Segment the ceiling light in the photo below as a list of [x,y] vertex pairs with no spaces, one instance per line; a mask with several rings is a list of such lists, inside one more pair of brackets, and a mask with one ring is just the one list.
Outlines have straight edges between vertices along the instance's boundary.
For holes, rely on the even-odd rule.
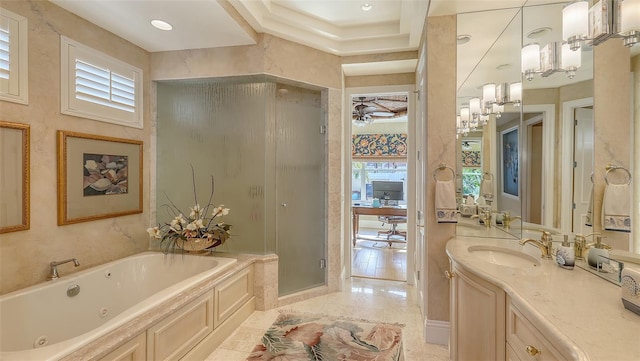
[[151,19],[151,24],[156,28],[162,30],[169,31],[173,29],[173,26],[170,24],[162,20],[156,19],[152,20]]
[[372,5],[369,3],[365,3],[361,5],[362,12],[363,11],[368,11],[372,9]]
[[457,36],[457,45],[462,45],[468,43],[471,39],[471,35],[462,34]]
[[548,27],[540,27],[542,28],[538,28],[531,31],[527,34],[527,38],[532,39],[538,38],[542,37],[552,31],[552,28]]

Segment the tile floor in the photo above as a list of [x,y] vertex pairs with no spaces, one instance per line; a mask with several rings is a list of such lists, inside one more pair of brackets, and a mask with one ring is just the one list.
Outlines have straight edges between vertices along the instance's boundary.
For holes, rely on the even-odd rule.
[[405,361],[449,360],[447,346],[423,343],[420,311],[416,304],[415,288],[403,282],[358,278],[354,278],[344,284],[343,291],[329,294],[268,311],[256,311],[209,356],[205,361],[244,361],[255,345],[259,343],[262,336],[276,318],[279,309],[293,310],[303,312],[322,313],[340,316],[390,322],[397,322],[405,324],[403,331],[403,340]]

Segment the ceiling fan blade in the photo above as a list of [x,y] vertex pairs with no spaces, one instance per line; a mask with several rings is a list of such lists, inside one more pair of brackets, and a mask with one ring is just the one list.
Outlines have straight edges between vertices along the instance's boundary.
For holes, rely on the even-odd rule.
[[373,116],[384,117],[390,117],[395,115],[395,113],[391,112],[373,112],[369,114]]

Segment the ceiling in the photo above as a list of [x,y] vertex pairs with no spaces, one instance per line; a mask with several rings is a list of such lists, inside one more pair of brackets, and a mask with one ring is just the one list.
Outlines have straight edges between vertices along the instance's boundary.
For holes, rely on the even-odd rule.
[[[459,31],[472,35],[472,41],[459,48],[458,87],[473,71],[521,6],[556,3],[562,0],[186,0],[49,0],[69,11],[151,52],[234,46],[257,44],[257,33],[266,33],[341,56],[417,50],[426,17],[463,13],[464,21],[458,21]],[[415,71],[416,59],[348,64],[343,65],[346,75],[388,74]],[[173,25],[173,30],[165,31],[154,28],[149,22],[154,19],[161,19]],[[371,4],[371,10],[365,12],[360,8],[365,3]],[[491,9],[508,9],[501,12],[482,12]],[[535,20],[536,24],[550,19],[540,17]],[[507,53],[512,57],[520,56],[518,51]],[[511,62],[516,70],[520,67],[515,59]]]

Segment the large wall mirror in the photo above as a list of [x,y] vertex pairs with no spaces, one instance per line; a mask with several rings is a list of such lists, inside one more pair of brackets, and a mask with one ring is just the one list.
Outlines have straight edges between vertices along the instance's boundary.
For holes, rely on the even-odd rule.
[[[574,52],[559,60],[554,71],[549,60],[551,51],[562,54],[562,9],[568,2],[540,1],[527,1],[525,7],[458,14],[458,81],[457,88],[458,124],[458,153],[456,167],[461,214],[457,228],[457,235],[492,237],[539,238],[541,228],[558,235],[553,240],[562,241],[561,234],[588,234],[602,230],[599,224],[593,224],[594,213],[601,210],[601,204],[594,200],[602,195],[601,175],[606,164],[598,160],[607,150],[598,145],[621,141],[599,131],[607,120],[596,120],[594,110],[610,101],[617,94],[594,95],[594,76],[603,84],[614,69],[594,69],[594,52],[610,51],[602,45],[592,47],[583,45],[579,53]],[[639,174],[637,167],[640,150],[640,114],[640,44],[630,48],[632,88],[629,106],[631,113],[629,128],[635,122],[635,137],[629,150],[631,167]],[[526,55],[527,45],[536,43],[541,55],[537,60],[540,70],[524,75],[522,69],[532,65]],[[486,190],[481,187],[488,177],[493,199],[488,208],[485,199],[478,200]],[[640,249],[640,236],[632,229],[629,248],[637,254]],[[640,209],[639,185],[634,178],[633,210]],[[469,193],[475,197],[478,216],[472,217],[472,209],[466,206]],[[480,211],[491,208],[490,228],[485,226]],[[474,113],[478,112],[478,97],[481,118],[475,120]],[[606,43],[621,42],[621,39],[609,39]],[[640,224],[640,216],[636,214],[635,225]],[[511,222],[502,221],[507,213]],[[607,153],[608,160],[616,157]],[[510,154],[517,158],[515,165]],[[493,102],[485,101],[488,96]]]
[[[526,237],[539,238],[541,228],[555,233],[592,233],[589,229],[589,215],[592,190],[591,175],[593,171],[593,65],[591,49],[585,48],[578,53],[570,72],[556,64],[557,68],[525,76],[522,71],[523,63],[522,48],[535,43],[543,52],[552,50],[559,54],[562,50],[562,8],[567,3],[548,3],[536,5],[458,15],[458,107],[463,129],[468,116],[471,127],[459,131],[457,165],[459,198],[461,203],[461,220],[457,228],[457,234],[517,238]],[[469,216],[474,209],[467,206],[470,202],[469,193],[475,197],[478,217]],[[481,197],[486,191],[486,182],[492,186],[489,197]],[[482,210],[491,208],[491,219],[482,216]],[[476,120],[477,106],[480,97],[480,118]],[[475,146],[478,151],[470,154],[469,145]],[[488,219],[490,227],[482,226]],[[471,159],[479,159],[471,165]],[[486,198],[494,198],[489,203]]]

